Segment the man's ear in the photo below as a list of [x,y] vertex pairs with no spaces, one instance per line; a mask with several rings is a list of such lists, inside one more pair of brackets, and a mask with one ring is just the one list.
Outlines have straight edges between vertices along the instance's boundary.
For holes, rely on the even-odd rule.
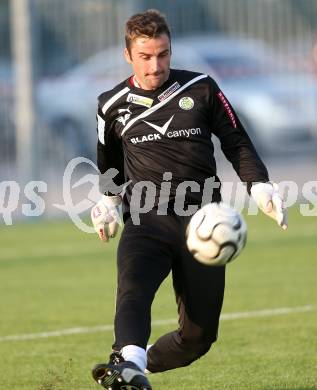
[[129,52],[127,48],[124,49],[124,55],[126,60],[130,65],[132,62],[132,60]]

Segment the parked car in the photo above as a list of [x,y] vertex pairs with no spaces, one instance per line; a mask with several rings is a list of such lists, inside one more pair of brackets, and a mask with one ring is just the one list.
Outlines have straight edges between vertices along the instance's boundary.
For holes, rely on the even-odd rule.
[[[178,61],[179,60],[184,47],[191,48],[193,53],[187,52],[185,68],[197,69],[202,64],[209,69],[209,73],[215,78],[232,104],[237,114],[259,150],[263,154],[287,153],[316,150],[317,128],[317,83],[311,74],[293,71],[287,71],[282,57],[258,40],[245,40],[233,38],[205,36],[198,36],[178,40],[173,53]],[[195,65],[196,57],[199,59]]]
[[[217,81],[232,104],[261,154],[308,151],[316,147],[317,121],[317,82],[308,74],[292,71],[283,71],[283,63],[277,61],[278,55],[260,41],[207,35],[186,37],[172,41],[172,67],[189,69],[210,74]],[[96,140],[95,133],[96,96],[103,91],[109,89],[131,74],[131,70],[124,60],[121,47],[114,47],[98,54],[56,79],[43,81],[38,88],[38,101],[42,118],[49,124],[56,136],[64,138],[66,143],[70,146],[74,155],[82,154],[94,158]]]
[[57,78],[42,80],[37,87],[37,96],[38,110],[42,122],[48,124],[51,130],[56,137],[64,139],[70,158],[81,155],[95,159],[96,143],[96,124],[95,120],[97,104],[97,96],[102,92],[113,87],[114,85],[128,76],[130,71],[129,66],[123,58],[123,48],[119,47],[115,47],[99,53]]

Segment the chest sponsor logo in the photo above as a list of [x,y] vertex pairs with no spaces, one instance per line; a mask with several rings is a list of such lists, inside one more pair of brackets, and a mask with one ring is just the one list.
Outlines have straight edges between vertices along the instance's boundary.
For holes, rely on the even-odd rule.
[[193,108],[194,106],[194,100],[190,97],[182,97],[179,101],[179,106],[184,110],[189,110]]
[[173,119],[174,115],[162,126],[159,126],[146,121],[143,121],[147,124],[156,130],[163,135],[165,134],[168,129],[168,128],[170,124]]
[[178,89],[180,88],[180,84],[177,82],[176,82],[173,84],[167,89],[161,93],[158,97],[159,101],[163,101],[164,100],[171,95]]
[[130,93],[129,93],[127,97],[127,102],[143,106],[150,108],[151,107],[153,103],[153,99],[151,99],[147,97]]
[[118,114],[124,114],[117,118],[115,119],[119,122],[122,123],[123,126],[125,126],[127,121],[129,120],[132,114],[131,109],[130,111],[130,106],[126,109],[118,109]]
[[130,139],[131,143],[135,144],[147,142],[152,141],[162,140],[163,137],[169,139],[182,137],[183,138],[188,138],[192,136],[197,136],[202,135],[201,128],[192,128],[176,130],[169,130],[169,126],[173,119],[174,115],[162,126],[159,126],[150,122],[143,121],[148,125],[155,129],[158,133],[144,135],[142,136],[133,137]]

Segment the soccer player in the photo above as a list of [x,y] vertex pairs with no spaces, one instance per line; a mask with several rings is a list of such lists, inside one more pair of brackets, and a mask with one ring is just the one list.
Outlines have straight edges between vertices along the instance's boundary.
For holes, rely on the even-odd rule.
[[[212,184],[213,189],[210,201],[217,202],[221,200],[219,180],[217,176],[212,136],[218,136],[223,152],[262,210],[275,219],[283,229],[287,227],[286,216],[276,185],[271,184],[265,167],[232,107],[214,80],[207,75],[183,70],[170,69],[171,50],[171,35],[165,17],[156,10],[150,10],[133,16],[126,23],[126,46],[124,56],[133,69],[133,75],[109,91],[102,93],[99,97],[97,118],[98,137],[97,156],[99,172],[104,173],[114,167],[118,172],[111,188],[92,209],[92,221],[101,240],[106,242],[117,233],[118,222],[115,209],[122,203],[124,226],[117,252],[118,280],[115,321],[115,338],[109,363],[96,364],[92,371],[94,379],[106,389],[152,389],[145,372],[156,373],[188,365],[206,353],[217,338],[219,319],[223,301],[226,267],[208,267],[197,262],[186,248],[185,233],[193,205],[200,206],[207,182]],[[147,349],[151,326],[151,305],[157,290],[171,270],[179,315],[179,327],[174,331],[164,335]],[[127,182],[123,197],[114,191],[115,187],[121,188]]]

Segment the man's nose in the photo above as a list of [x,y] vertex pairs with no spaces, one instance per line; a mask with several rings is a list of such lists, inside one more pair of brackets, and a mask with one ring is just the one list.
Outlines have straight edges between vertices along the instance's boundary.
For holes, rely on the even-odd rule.
[[159,71],[159,60],[158,58],[153,56],[151,60],[151,73],[155,73]]

